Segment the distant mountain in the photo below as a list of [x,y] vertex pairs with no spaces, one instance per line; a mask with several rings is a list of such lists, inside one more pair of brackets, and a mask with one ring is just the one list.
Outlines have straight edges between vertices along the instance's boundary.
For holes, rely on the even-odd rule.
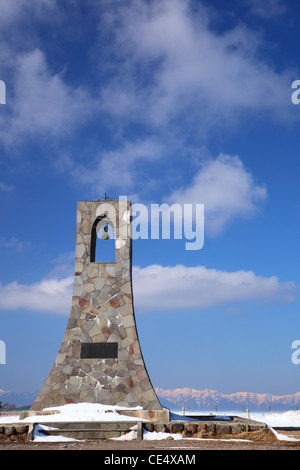
[[[282,411],[300,409],[300,391],[294,394],[278,396],[270,394],[259,394],[247,392],[238,392],[230,394],[226,394],[213,390],[206,389],[204,390],[199,390],[188,388],[169,389],[155,388],[156,392],[162,405],[174,411],[184,409],[192,411],[240,411],[249,409],[251,411],[269,411],[271,406],[271,411]],[[7,403],[13,405],[17,408],[31,406],[39,392],[24,392],[22,393],[5,391],[0,389],[0,400],[2,404]]]
[[240,411],[248,409],[252,411],[269,411],[271,406],[271,411],[278,411],[291,410],[300,408],[300,392],[290,395],[277,396],[270,394],[259,394],[247,392],[239,392],[230,394],[226,394],[213,390],[206,389],[204,390],[199,390],[188,388],[181,388],[168,390],[160,388],[155,388],[156,392],[162,405],[174,411],[179,410],[183,407],[187,410],[193,411],[204,410],[215,412],[215,410],[222,411]]
[[2,406],[6,403],[13,405],[17,408],[32,405],[38,393],[39,392],[25,392],[21,393],[15,392],[10,392],[2,390],[0,390],[0,401],[2,402]]

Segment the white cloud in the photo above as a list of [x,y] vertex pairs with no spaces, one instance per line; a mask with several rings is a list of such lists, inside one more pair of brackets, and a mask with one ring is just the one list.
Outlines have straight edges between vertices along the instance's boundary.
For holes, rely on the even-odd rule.
[[143,189],[151,183],[150,179],[145,179],[144,172],[141,178],[138,177],[140,165],[157,161],[159,157],[164,156],[164,145],[154,138],[150,138],[140,139],[133,142],[128,141],[115,150],[103,151],[93,160],[93,167],[89,168],[86,166],[74,166],[72,172],[72,176],[82,184],[87,185],[92,191],[103,192],[103,187],[115,190],[119,190],[126,189],[127,192],[133,189],[136,190],[142,185]]
[[58,314],[69,315],[72,296],[73,280],[73,276],[72,276],[61,279],[46,279],[32,285],[20,284],[16,281],[6,285],[0,284],[1,310],[15,310],[17,309],[33,311],[44,312],[51,314]]
[[265,186],[256,185],[250,172],[246,170],[238,156],[221,154],[215,159],[210,159],[204,163],[189,187],[175,191],[169,198],[169,202],[174,203],[187,204],[196,203],[205,205],[205,230],[207,234],[215,236],[220,234],[231,220],[238,217],[251,217],[257,210],[258,204],[266,199],[267,193]]
[[[61,136],[98,112],[106,112],[114,118],[114,129],[122,121],[126,124],[137,122],[155,127],[156,132],[172,124],[172,133],[178,135],[193,128],[198,133],[224,126],[245,112],[266,111],[279,118],[285,118],[289,112],[291,75],[288,71],[278,72],[261,59],[260,49],[262,42],[258,33],[240,24],[232,30],[221,33],[214,30],[210,23],[210,12],[199,1],[196,7],[192,2],[180,0],[154,0],[146,3],[140,0],[100,2],[89,1],[90,14],[101,19],[99,30],[106,38],[105,48],[99,39],[99,67],[105,71],[103,82],[99,81],[99,68],[89,69],[86,74],[96,74],[94,83],[98,88],[102,99],[95,101],[89,92],[81,87],[74,87],[67,83],[63,74],[50,69],[46,56],[47,47],[38,31],[46,21],[58,24],[60,33],[67,23],[69,6],[76,10],[75,18],[79,21],[79,8],[76,2],[58,2],[54,0],[33,0],[30,4],[25,0],[2,0],[0,22],[4,29],[0,54],[5,72],[9,69],[7,87],[7,107],[11,114],[0,122],[2,140],[12,143],[18,138],[35,135]],[[96,44],[92,46],[90,66],[95,68],[96,58]],[[279,1],[271,0],[273,12],[280,5]]]
[[41,16],[46,18],[50,11],[57,9],[56,0],[31,0],[29,5],[28,0],[1,0],[1,13],[0,20],[1,24],[5,27],[9,27],[11,23],[19,20],[24,20],[24,16],[28,16],[32,18],[32,16],[37,17]]
[[133,285],[136,311],[169,311],[181,309],[190,309],[199,310],[209,307],[242,301],[290,301],[294,299],[297,286],[292,282],[280,282],[276,276],[268,277],[259,276],[251,271],[241,271],[229,272],[206,268],[205,266],[189,267],[180,265],[164,267],[159,265],[153,265],[144,268],[134,267],[133,272]]
[[[72,300],[74,276],[74,253],[69,252],[61,253],[56,259],[50,260],[54,268],[42,280],[33,284],[22,284],[17,281],[4,285],[0,282],[0,297],[2,300],[0,304],[0,310],[22,310],[59,315],[69,315]],[[0,245],[7,246],[20,250],[24,248],[22,243],[14,238],[8,242],[0,238]]]
[[37,49],[26,54],[22,54],[15,58],[15,66],[13,84],[13,91],[7,98],[7,106],[10,112],[9,116],[3,115],[0,135],[5,143],[15,143],[24,137],[33,136],[63,136],[90,117],[95,105],[90,95],[82,87],[74,88],[66,84],[60,74],[55,74],[50,71],[44,55],[41,50]]
[[289,100],[291,75],[289,71],[278,72],[266,61],[262,61],[260,51],[261,42],[256,32],[240,24],[234,29],[222,33],[214,31],[209,21],[209,14],[199,2],[197,11],[192,7],[192,3],[179,0],[162,0],[150,2],[133,1],[112,8],[101,23],[101,28],[115,32],[111,51],[118,59],[114,77],[102,91],[103,107],[116,118],[123,117],[125,122],[136,121],[149,123],[158,127],[176,123],[183,132],[185,125],[192,126],[198,130],[213,129],[222,126],[246,113],[269,112],[271,117],[286,118],[290,108]]
[[[206,268],[205,266],[189,267],[181,265],[164,267],[159,265],[154,265],[143,268],[133,267],[133,283],[136,312],[148,312],[178,310],[197,310],[220,305],[226,305],[241,301],[292,301],[295,297],[297,285],[293,282],[280,282],[276,276],[267,277],[259,276],[251,271],[241,271],[229,272]],[[73,287],[73,275],[62,278],[48,278],[31,285],[20,284],[16,281],[6,285],[0,284],[0,310],[27,310],[50,314],[58,314],[69,315],[70,311]]]
[[30,242],[24,241],[19,240],[17,237],[11,237],[10,239],[6,239],[2,237],[0,237],[0,246],[7,248],[11,248],[13,250],[17,252],[20,252],[24,250],[32,247],[32,245]]
[[259,16],[266,19],[273,18],[280,16],[286,13],[288,8],[286,3],[281,0],[264,0],[263,2],[260,0],[247,0],[248,5],[249,3],[251,13]]
[[0,181],[0,190],[2,191],[9,192],[14,191],[14,186],[8,184]]

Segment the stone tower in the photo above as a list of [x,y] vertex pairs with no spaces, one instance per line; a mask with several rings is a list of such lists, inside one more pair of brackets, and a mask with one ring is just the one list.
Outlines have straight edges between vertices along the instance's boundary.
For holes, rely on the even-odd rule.
[[[126,200],[116,201],[115,200],[77,202],[77,225],[75,273],[71,311],[65,333],[55,363],[30,410],[41,410],[45,407],[84,402],[131,407],[141,406],[145,410],[158,410],[162,409],[151,383],[146,369],[140,347],[136,326],[133,303],[131,269],[130,202]],[[108,260],[100,261],[109,246]]]

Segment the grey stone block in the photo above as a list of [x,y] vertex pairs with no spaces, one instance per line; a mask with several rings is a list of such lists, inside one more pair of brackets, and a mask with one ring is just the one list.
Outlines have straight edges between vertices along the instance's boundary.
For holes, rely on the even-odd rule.
[[217,423],[215,426],[215,432],[218,434],[231,434],[231,426],[229,424]]

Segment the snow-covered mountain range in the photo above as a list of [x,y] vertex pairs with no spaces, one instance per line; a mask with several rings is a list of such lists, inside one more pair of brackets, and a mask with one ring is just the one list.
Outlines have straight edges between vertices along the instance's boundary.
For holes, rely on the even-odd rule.
[[260,410],[269,411],[294,410],[300,408],[300,391],[294,394],[278,396],[267,393],[238,392],[230,394],[226,394],[213,390],[206,389],[204,390],[198,390],[190,388],[165,389],[159,388],[155,388],[156,392],[160,400],[161,404],[172,410],[179,410],[183,407],[187,410],[196,411],[200,410],[221,411],[240,411],[249,409],[253,411]]

